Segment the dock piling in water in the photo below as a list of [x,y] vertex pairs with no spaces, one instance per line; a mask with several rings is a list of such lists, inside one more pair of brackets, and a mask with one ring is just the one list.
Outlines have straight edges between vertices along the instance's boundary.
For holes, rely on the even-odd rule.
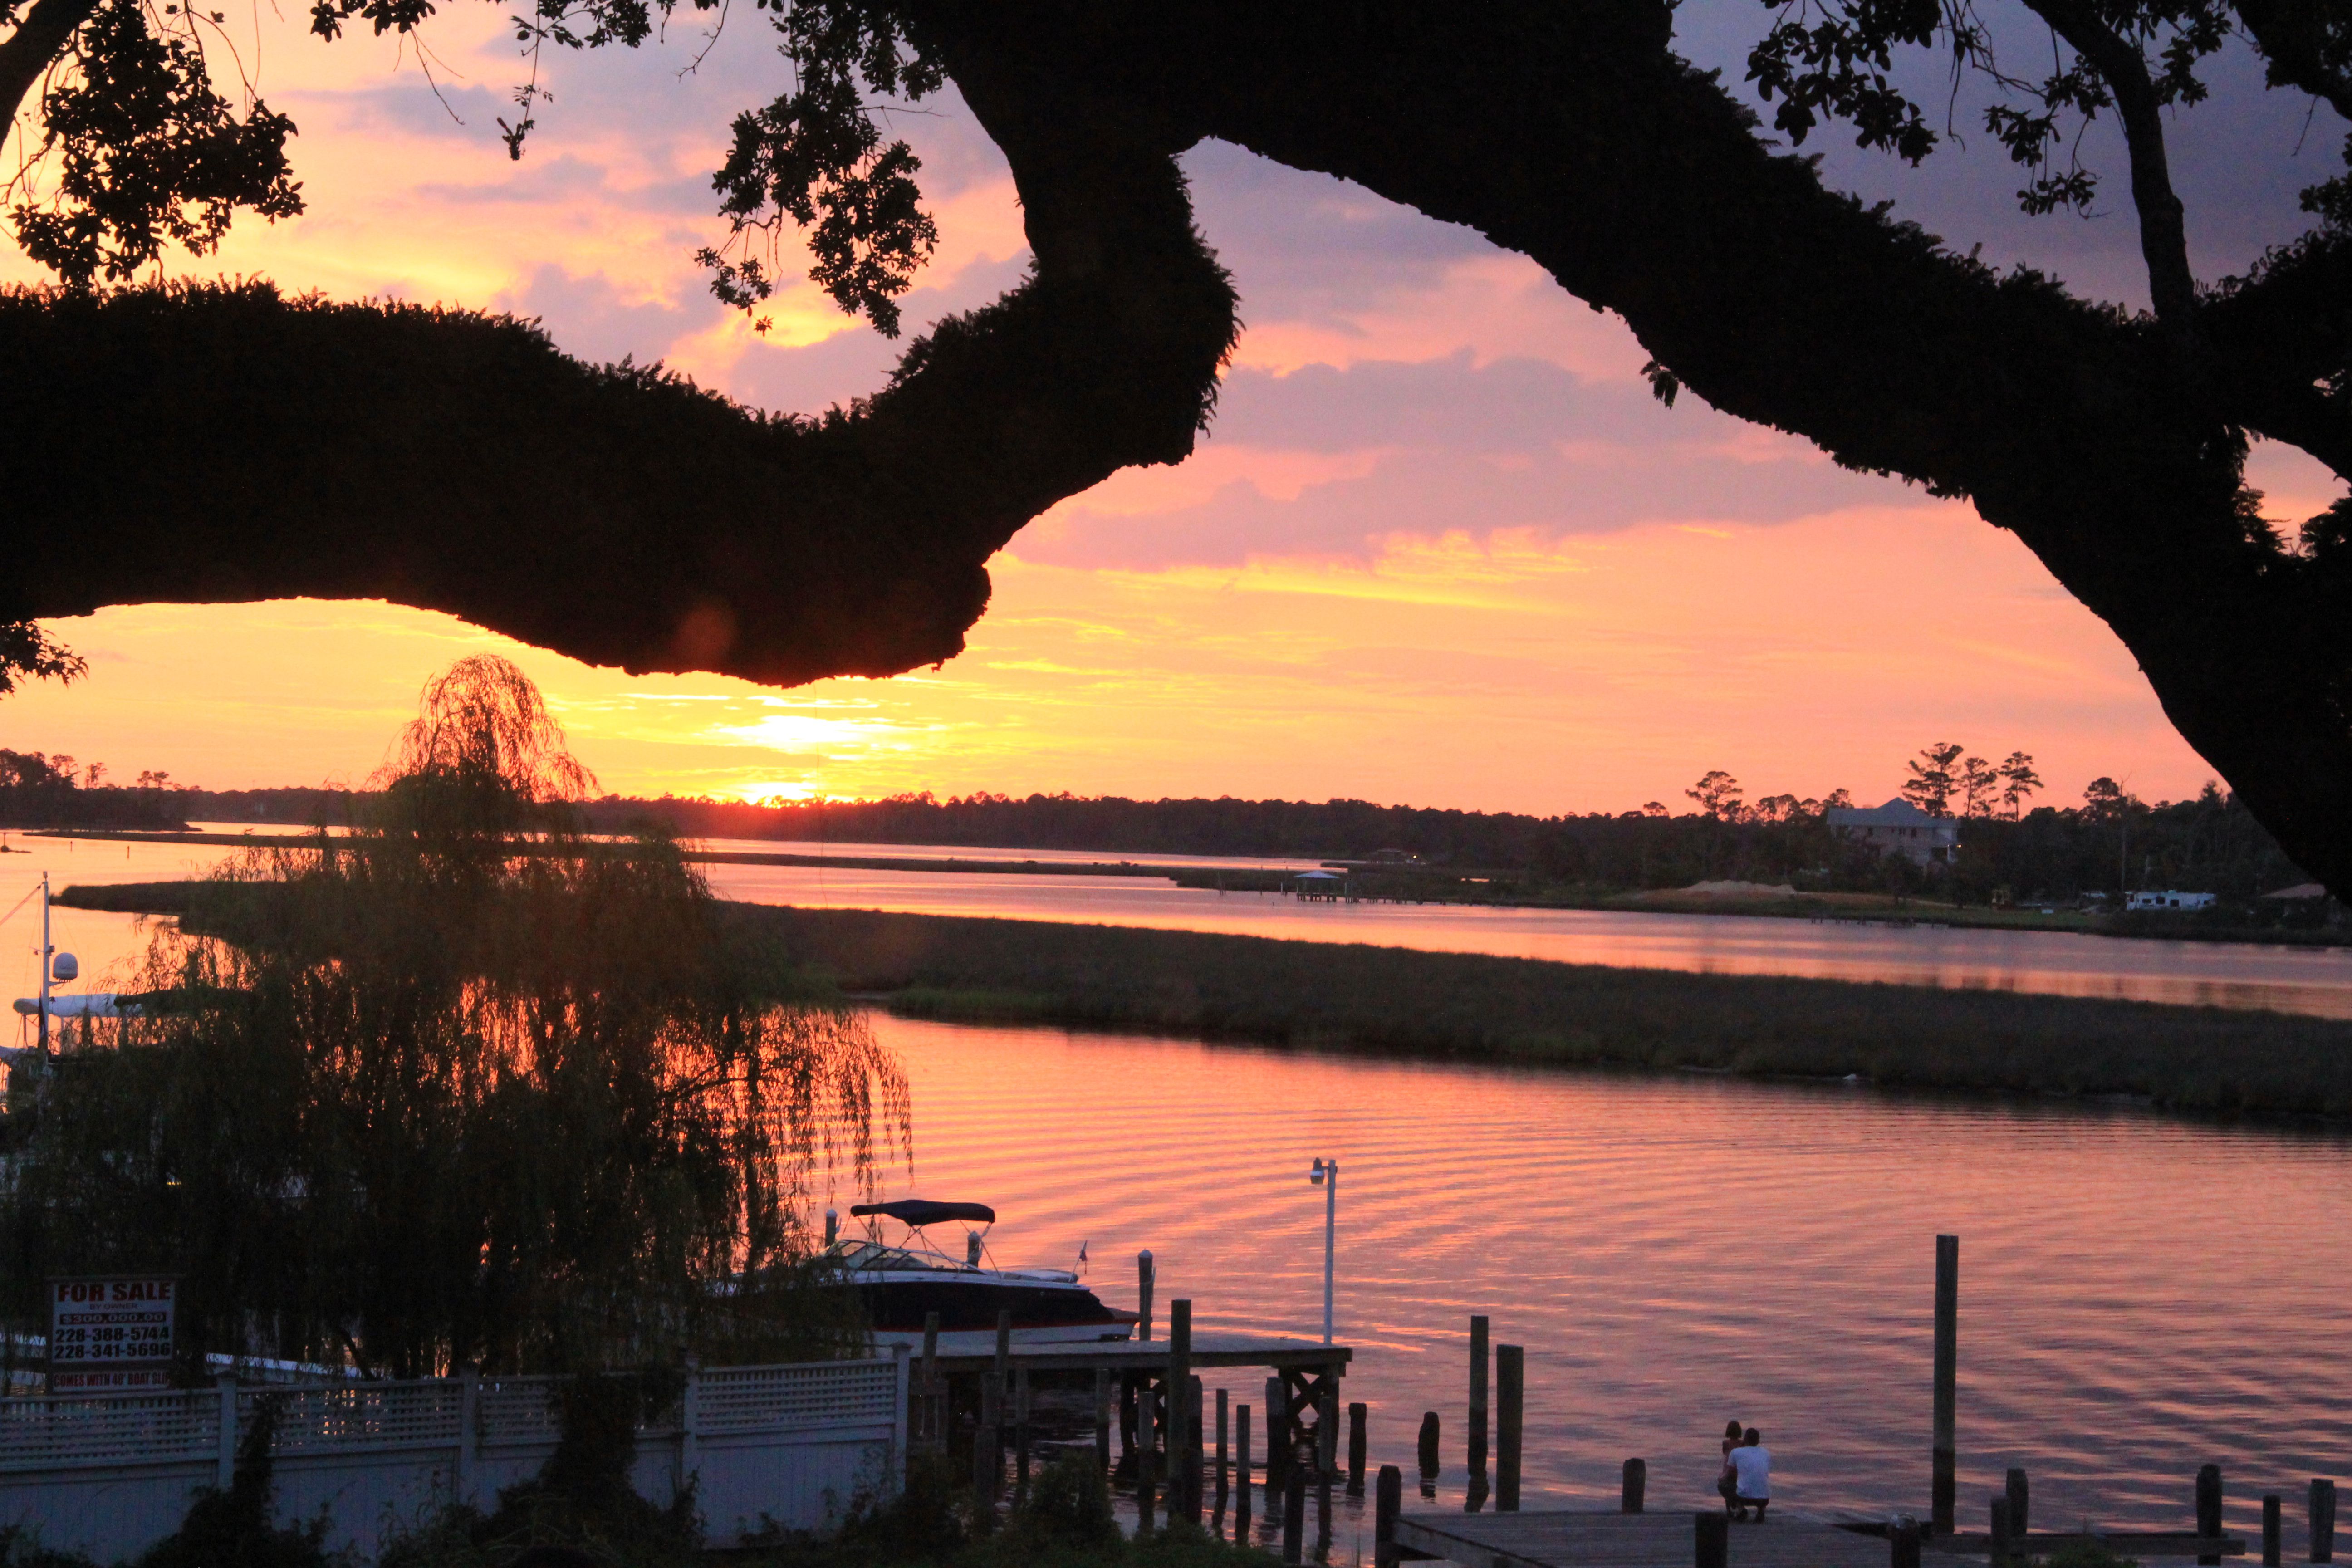
[[1287,1466],[1283,1491],[1282,1560],[1285,1564],[1296,1568],[1302,1563],[1305,1512],[1305,1472],[1301,1467]]
[[1031,1425],[1032,1384],[1027,1368],[1022,1367],[1015,1373],[1014,1423],[1017,1485],[1025,1496],[1031,1470]]
[[1282,1489],[1295,1458],[1287,1388],[1278,1374],[1265,1379],[1265,1396],[1267,1486],[1270,1499]]
[[1148,1383],[1138,1391],[1136,1476],[1139,1530],[1147,1531],[1152,1528],[1154,1506],[1155,1462],[1155,1396]]
[[1153,1256],[1148,1248],[1138,1254],[1139,1285],[1139,1321],[1136,1336],[1139,1341],[1150,1341],[1152,1302],[1155,1274]]
[[1467,1463],[1474,1488],[1485,1479],[1487,1458],[1488,1363],[1489,1319],[1484,1315],[1473,1315],[1470,1320],[1470,1361],[1466,1420],[1467,1435]]
[[1215,1485],[1218,1495],[1222,1498],[1229,1489],[1229,1421],[1228,1391],[1221,1387],[1215,1394]]
[[1646,1464],[1644,1458],[1630,1458],[1623,1462],[1621,1485],[1621,1511],[1627,1514],[1642,1514],[1644,1510],[1646,1479]]
[[1949,1534],[1955,1528],[1957,1459],[1957,1331],[1958,1237],[1940,1235],[1936,1237],[1934,1313],[1933,1408],[1931,1506],[1933,1531],[1939,1535]]
[[1396,1522],[1402,1510],[1402,1474],[1398,1467],[1390,1465],[1380,1468],[1376,1483],[1374,1545],[1374,1568],[1397,1568],[1400,1561],[1395,1538]]
[[1990,1568],[2008,1568],[2017,1555],[2014,1549],[2015,1533],[2013,1530],[2010,1501],[2006,1495],[1996,1493],[1990,1498]]
[[2030,1490],[2028,1473],[2023,1468],[2011,1467],[2005,1473],[2005,1494],[2008,1501],[2011,1529],[2014,1537],[2021,1541],[2029,1534]]
[[1517,1345],[1497,1345],[1495,1352],[1496,1436],[1495,1496],[1497,1511],[1517,1511],[1519,1503],[1524,1378],[1524,1348]]
[[1368,1440],[1368,1405],[1360,1401],[1348,1405],[1349,1420],[1348,1488],[1350,1495],[1360,1496],[1364,1489]]
[[2265,1568],[2280,1568],[2282,1551],[2282,1499],[2278,1493],[2264,1495],[2263,1501],[2263,1561]]
[[1163,1425],[1170,1517],[1172,1522],[1180,1514],[1197,1523],[1197,1510],[1190,1498],[1185,1457],[1190,1447],[1187,1434],[1192,1414],[1191,1394],[1192,1305],[1190,1299],[1171,1299],[1168,1331],[1169,1359],[1165,1380],[1166,1404]]
[[1433,1481],[1440,1470],[1440,1420],[1436,1411],[1424,1412],[1420,1429],[1418,1446],[1418,1467],[1423,1481]]
[[[2195,1480],[2195,1513],[2198,1534],[2207,1540],[2219,1538],[2222,1534],[2223,1496],[2222,1474],[2218,1465],[2209,1464],[2200,1468]],[[2200,1555],[2197,1562],[2205,1568],[2219,1568],[2221,1558],[2217,1555]]]
[[2332,1563],[2336,1506],[2336,1484],[2331,1479],[2315,1479],[2310,1482],[2308,1508],[2309,1533],[2309,1562],[2315,1563]]
[[1253,1487],[1251,1451],[1251,1407],[1244,1403],[1236,1406],[1234,1433],[1235,1440],[1234,1486],[1236,1500],[1236,1541],[1246,1535],[1246,1524],[1251,1513],[1251,1497]]

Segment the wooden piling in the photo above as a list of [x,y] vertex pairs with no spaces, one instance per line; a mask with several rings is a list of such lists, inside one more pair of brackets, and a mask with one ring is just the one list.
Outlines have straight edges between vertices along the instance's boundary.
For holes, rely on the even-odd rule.
[[1916,1519],[1906,1516],[1895,1521],[1889,1531],[1890,1553],[1890,1568],[1921,1568],[1921,1529]]
[[1728,1568],[1728,1515],[1717,1510],[1696,1512],[1694,1517],[1696,1540],[1695,1568]]
[[972,1480],[976,1495],[984,1501],[993,1501],[1001,1471],[1001,1383],[993,1377],[982,1376],[979,1416],[972,1441]]
[[1348,1488],[1349,1495],[1360,1496],[1364,1489],[1368,1439],[1368,1405],[1356,1401],[1348,1405],[1349,1418]]
[[2009,1500],[2005,1494],[1994,1494],[1990,1500],[1990,1517],[1989,1568],[2009,1568],[2015,1555],[2014,1548],[2015,1533],[2013,1530]]
[[1236,1541],[1245,1535],[1245,1522],[1250,1515],[1253,1483],[1251,1448],[1251,1407],[1244,1403],[1235,1407],[1235,1443],[1234,1489],[1236,1496]]
[[1958,1237],[1939,1235],[1936,1239],[1934,1311],[1933,1415],[1931,1505],[1933,1530],[1939,1536],[1954,1530],[1957,1468],[1957,1331]]
[[1139,1341],[1149,1341],[1151,1337],[1152,1302],[1155,1277],[1154,1260],[1150,1250],[1145,1249],[1138,1254],[1139,1285],[1139,1319],[1136,1336]]
[[2263,1500],[2263,1561],[2265,1568],[2280,1568],[2282,1558],[2282,1500],[2279,1494],[2265,1494]]
[[1517,1345],[1497,1345],[1495,1351],[1496,1439],[1496,1507],[1498,1511],[1517,1511],[1519,1505],[1524,1371],[1524,1348]]
[[1489,1319],[1484,1315],[1473,1315],[1470,1320],[1470,1361],[1466,1420],[1468,1468],[1475,1481],[1485,1479],[1487,1458],[1488,1367]]
[[1186,1440],[1182,1446],[1184,1486],[1184,1515],[1189,1522],[1199,1524],[1204,1509],[1203,1392],[1202,1379],[1196,1374],[1186,1379]]
[[1094,1407],[1096,1448],[1098,1473],[1107,1482],[1110,1472],[1110,1373],[1108,1368],[1097,1367],[1094,1375]]
[[2332,1479],[2314,1479],[2310,1483],[2308,1495],[2309,1561],[2315,1563],[2332,1563],[2336,1508],[2336,1485]]
[[[2222,1531],[2223,1502],[2223,1484],[2221,1472],[2218,1465],[2209,1464],[2200,1468],[2195,1481],[2195,1515],[2199,1536],[2208,1540],[2219,1538]],[[2197,1560],[2205,1568],[2219,1568],[2221,1558],[2217,1555],[2206,1555]]]
[[1402,1506],[1402,1476],[1398,1466],[1382,1466],[1378,1474],[1375,1498],[1374,1568],[1398,1568],[1400,1560],[1395,1541],[1395,1531]]
[[1185,1459],[1191,1447],[1187,1434],[1192,1414],[1191,1395],[1192,1306],[1190,1299],[1171,1299],[1168,1331],[1169,1360],[1166,1376],[1166,1407],[1163,1424],[1170,1521],[1181,1516],[1197,1523],[1197,1508],[1190,1494]]
[[1293,1568],[1302,1563],[1306,1493],[1306,1476],[1303,1467],[1287,1466],[1283,1493],[1282,1562]]
[[1338,1433],[1340,1414],[1339,1398],[1339,1369],[1337,1365],[1328,1368],[1320,1384],[1317,1410],[1316,1444],[1316,1472],[1318,1478],[1328,1481],[1336,1472],[1339,1465]]
[[2022,1542],[2030,1532],[2030,1491],[2027,1470],[2013,1467],[2005,1471],[2005,1493],[2009,1505],[2011,1527],[2014,1537]]
[[1421,1424],[1418,1444],[1418,1463],[1423,1479],[1433,1479],[1440,1469],[1440,1424],[1438,1413],[1425,1412]]
[[1642,1458],[1630,1458],[1623,1462],[1621,1487],[1621,1513],[1639,1515],[1644,1512],[1646,1479],[1646,1463]]
[[1265,1387],[1266,1463],[1269,1500],[1282,1490],[1295,1458],[1287,1387],[1279,1375],[1266,1378]]

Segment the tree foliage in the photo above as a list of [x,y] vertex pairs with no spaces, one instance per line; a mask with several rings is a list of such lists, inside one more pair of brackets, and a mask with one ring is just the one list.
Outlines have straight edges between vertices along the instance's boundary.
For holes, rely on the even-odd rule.
[[[659,836],[620,845],[583,838],[547,785],[583,776],[518,671],[480,658],[433,683],[372,821],[300,849],[257,850],[226,870],[215,934],[163,933],[151,947],[142,984],[160,1000],[113,1043],[65,1052],[30,1084],[14,1081],[0,1237],[13,1313],[34,1317],[44,1277],[114,1268],[171,1268],[184,1274],[183,1350],[347,1362],[369,1373],[422,1376],[472,1361],[494,1369],[560,1370],[662,1362],[691,1348],[716,1358],[824,1353],[850,1324],[834,1294],[814,1290],[802,1272],[810,1185],[837,1168],[859,1183],[909,1133],[904,1079],[856,1015],[825,999],[776,955],[730,937],[700,880]],[[513,854],[515,832],[530,832],[541,853]]]
[[0,697],[12,692],[26,679],[55,679],[68,684],[88,675],[87,660],[65,647],[38,625],[28,620],[0,623]]

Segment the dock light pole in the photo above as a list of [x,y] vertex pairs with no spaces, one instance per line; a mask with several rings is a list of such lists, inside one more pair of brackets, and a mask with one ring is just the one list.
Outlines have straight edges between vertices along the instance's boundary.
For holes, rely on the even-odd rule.
[[1337,1161],[1317,1157],[1309,1173],[1309,1184],[1325,1187],[1327,1200],[1325,1242],[1323,1342],[1328,1345],[1334,1342],[1334,1287],[1337,1181],[1339,1168]]

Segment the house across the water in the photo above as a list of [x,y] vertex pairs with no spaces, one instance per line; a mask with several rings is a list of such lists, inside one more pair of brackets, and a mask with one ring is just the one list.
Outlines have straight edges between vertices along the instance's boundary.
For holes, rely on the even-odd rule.
[[1828,826],[1842,837],[1861,842],[1885,854],[1900,854],[1921,866],[1950,862],[1959,847],[1959,823],[1952,817],[1930,816],[1898,796],[1875,808],[1832,807],[1827,814]]
[[2129,910],[2192,910],[2209,908],[2215,903],[2217,895],[2210,892],[2185,892],[2175,890],[2158,891],[2143,890],[2127,893],[2126,908]]

